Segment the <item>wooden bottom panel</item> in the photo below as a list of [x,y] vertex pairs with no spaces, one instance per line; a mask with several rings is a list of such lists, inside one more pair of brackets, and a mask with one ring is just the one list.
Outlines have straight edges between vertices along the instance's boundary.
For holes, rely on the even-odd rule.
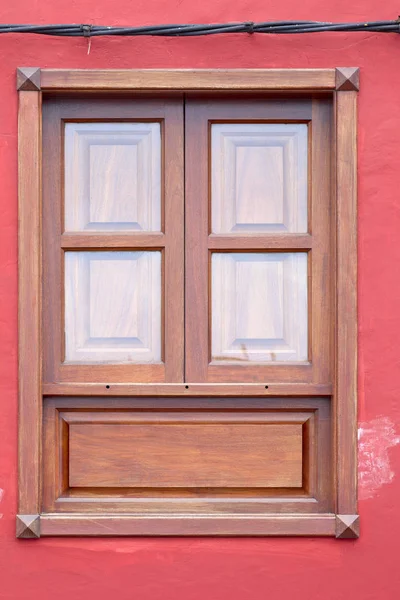
[[127,417],[124,413],[110,415],[120,417],[120,423],[111,422],[97,423],[93,413],[89,413],[92,422],[79,423],[79,417],[69,425],[69,487],[148,488],[241,488],[302,487],[302,423],[247,422],[245,417],[228,418],[224,415],[209,419],[196,412],[188,421],[186,413],[171,416],[174,420],[169,422],[163,416],[144,413]]
[[[55,524],[65,523],[69,514],[74,524],[79,514],[95,520],[94,515],[114,515],[135,517],[135,523],[146,517],[151,535],[153,519],[173,518],[197,519],[195,529],[212,517],[214,525],[207,525],[204,531],[213,531],[216,517],[223,519],[222,534],[229,533],[229,517],[242,524],[253,516],[324,514],[333,513],[330,404],[329,398],[230,398],[166,397],[161,398],[45,397],[44,402],[44,422],[42,514],[64,514],[63,520],[54,520]],[[141,532],[147,528],[143,522],[137,529]],[[56,531],[56,526],[51,524],[50,531]],[[238,526],[232,525],[232,533]]]

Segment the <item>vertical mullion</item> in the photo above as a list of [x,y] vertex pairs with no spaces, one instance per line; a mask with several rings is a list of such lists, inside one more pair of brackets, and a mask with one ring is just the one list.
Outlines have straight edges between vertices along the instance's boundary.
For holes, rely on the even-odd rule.
[[185,201],[186,205],[185,222],[186,243],[185,248],[186,287],[185,292],[185,349],[186,357],[185,378],[186,382],[207,382],[208,358],[209,351],[208,344],[208,312],[209,308],[208,271],[208,181],[209,177],[208,162],[208,135],[207,116],[201,102],[189,98],[186,102],[185,125]]
[[164,154],[163,158],[164,176],[164,207],[165,221],[164,296],[163,300],[165,320],[164,352],[165,360],[165,381],[169,383],[184,381],[184,286],[185,280],[184,267],[185,253],[184,238],[184,132],[183,109],[183,96],[179,98],[169,103],[164,124]]
[[331,122],[332,108],[331,99],[313,99],[312,105],[311,166],[311,223],[312,247],[310,260],[311,294],[309,298],[309,329],[311,336],[311,358],[313,365],[313,382],[318,384],[323,383],[331,383],[332,378],[333,346],[333,319],[331,281],[332,260],[331,255],[331,229],[332,213],[331,190]]
[[357,511],[357,91],[338,91],[336,95],[336,184],[337,219],[337,283],[336,306],[336,366],[335,399],[337,453],[337,514],[342,515],[356,515]]
[[43,289],[43,379],[47,382],[59,382],[59,364],[63,359],[63,290],[64,292],[63,269],[64,252],[61,248],[60,240],[62,229],[63,154],[61,143],[63,139],[62,122],[59,117],[55,106],[48,102],[43,102],[43,196],[42,235],[44,276],[42,285]]

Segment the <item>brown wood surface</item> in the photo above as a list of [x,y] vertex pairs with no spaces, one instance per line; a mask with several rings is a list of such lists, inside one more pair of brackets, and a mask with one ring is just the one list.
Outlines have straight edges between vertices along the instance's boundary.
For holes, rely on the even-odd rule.
[[267,397],[276,396],[291,397],[318,396],[330,396],[332,392],[332,385],[300,384],[293,383],[283,384],[278,383],[269,385],[259,384],[218,383],[212,384],[126,384],[118,383],[110,385],[83,382],[83,383],[60,384],[56,383],[43,384],[43,395],[78,396],[172,396],[212,396],[228,397],[239,396],[263,396]]
[[22,514],[33,515],[40,511],[41,417],[42,412],[41,377],[42,344],[40,323],[41,315],[41,136],[41,93],[29,90],[20,92],[19,97],[18,136],[18,165],[19,169],[18,190],[19,195],[18,208],[18,221],[19,225],[18,238],[18,283],[19,289],[18,322],[19,353],[18,358],[19,393],[19,423],[18,444],[19,448],[18,495],[18,512]]
[[249,421],[245,418],[227,421],[224,417],[208,419],[206,415],[191,415],[190,422],[175,414],[171,423],[159,418],[155,420],[145,415],[138,421],[126,422],[126,416],[122,415],[123,423],[72,423],[69,428],[69,487],[191,488],[235,488],[302,487],[302,425],[289,423],[280,424],[259,422],[254,417]]
[[246,422],[237,424],[212,422],[208,425],[204,420],[197,424],[181,424],[177,418],[177,423],[165,425],[159,424],[146,424],[116,425],[106,424],[70,425],[70,438],[69,484],[73,487],[187,488],[188,486],[197,488],[302,487],[302,427],[298,425],[271,425],[267,427]]
[[111,233],[103,232],[101,233],[82,232],[78,233],[63,233],[61,236],[61,247],[65,250],[82,249],[111,248],[139,250],[150,248],[161,249],[165,247],[165,235],[162,233],[142,232],[128,233]]
[[330,513],[317,515],[309,514],[300,515],[282,514],[259,515],[244,514],[224,516],[214,515],[201,516],[173,515],[165,514],[157,516],[145,515],[141,516],[123,515],[80,515],[72,516],[68,514],[50,515],[43,515],[40,520],[41,536],[102,536],[106,537],[123,536],[242,536],[335,536],[336,521],[335,515]]
[[[183,381],[183,167],[183,107],[181,97],[172,96],[165,98],[155,99],[95,98],[67,99],[63,97],[49,98],[44,105],[44,180],[43,189],[44,215],[43,219],[44,235],[44,309],[43,313],[44,335],[44,379],[45,383],[64,382],[99,382],[110,383]],[[64,280],[63,254],[64,249],[80,249],[129,248],[134,249],[159,248],[163,250],[162,289],[162,336],[162,351],[163,363],[147,364],[84,364],[64,362],[63,308]],[[63,122],[76,120],[126,121],[158,121],[162,123],[164,153],[162,162],[163,216],[163,234],[151,233],[101,233],[97,232],[63,233]]]
[[334,249],[334,236],[332,201],[334,186],[334,178],[331,171],[333,142],[332,131],[333,104],[331,99],[313,99],[313,109],[311,145],[311,168],[310,181],[311,187],[310,220],[311,232],[313,240],[313,249],[310,255],[310,283],[309,319],[311,335],[310,346],[311,359],[313,364],[313,383],[321,384],[334,381],[334,346],[333,341],[334,319],[334,297],[332,286],[334,279],[333,259]]
[[261,514],[275,511],[316,513],[332,510],[332,476],[326,465],[331,461],[330,401],[322,398],[269,398],[267,404],[263,398],[183,398],[157,397],[116,398],[50,397],[45,400],[44,430],[43,511],[50,512],[182,513],[225,514],[249,512]]
[[[291,362],[277,364],[272,362],[268,365],[264,364],[261,365],[253,363],[243,364],[239,365],[213,360],[209,365],[207,369],[207,381],[210,383],[217,383],[223,381],[227,383],[239,382],[256,384],[262,381],[272,385],[282,382],[289,384],[303,385],[312,384],[313,374],[312,366],[309,362],[299,363],[289,363]],[[186,381],[191,381],[188,376]]]
[[250,250],[254,251],[261,250],[282,250],[282,247],[291,251],[312,249],[313,245],[313,237],[308,234],[283,234],[240,234],[236,235],[230,234],[210,234],[208,237],[208,248],[211,250],[233,250],[237,251],[242,250]]
[[337,267],[336,310],[336,374],[334,399],[337,442],[337,513],[343,515],[357,515],[357,509],[357,92],[353,91],[336,92],[336,151],[337,155],[336,180],[337,228]]
[[242,90],[247,91],[266,90],[280,91],[285,90],[334,90],[336,85],[336,78],[335,69],[230,69],[200,70],[191,69],[185,70],[159,70],[155,69],[143,70],[79,70],[41,69],[41,90],[172,90]]

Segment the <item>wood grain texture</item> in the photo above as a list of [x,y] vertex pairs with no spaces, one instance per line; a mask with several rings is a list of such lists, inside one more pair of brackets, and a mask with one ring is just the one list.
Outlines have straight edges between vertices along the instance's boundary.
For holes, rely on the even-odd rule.
[[194,69],[184,70],[159,70],[155,69],[141,70],[78,70],[42,69],[41,90],[195,90],[240,90],[247,91],[322,90],[334,90],[336,85],[335,74],[335,69],[232,69],[198,70]]
[[97,248],[101,248],[133,250],[142,250],[149,248],[162,249],[165,245],[165,235],[162,233],[137,232],[133,233],[116,233],[112,232],[108,233],[86,232],[77,232],[73,233],[63,233],[61,236],[61,247],[65,250]]
[[312,170],[310,177],[311,187],[310,193],[311,209],[310,227],[313,239],[313,248],[309,256],[309,266],[311,278],[309,292],[311,297],[309,318],[311,323],[310,358],[313,364],[313,383],[321,384],[334,381],[334,343],[333,334],[335,318],[334,313],[334,291],[335,281],[334,260],[335,238],[333,199],[334,183],[334,175],[332,167],[332,160],[334,144],[333,127],[333,104],[332,99],[325,98],[313,100],[312,137],[310,153]]
[[18,165],[19,169],[18,188],[18,286],[19,293],[18,314],[18,341],[19,345],[18,366],[19,388],[19,425],[18,440],[19,452],[18,475],[18,513],[28,515],[38,514],[40,510],[41,418],[42,411],[41,380],[42,376],[41,301],[41,93],[32,91],[24,91],[19,93],[18,138]]
[[61,381],[57,382],[48,382],[57,385],[63,385],[64,383],[83,384],[90,382],[101,384],[103,386],[114,384],[127,384],[132,383],[132,379],[138,384],[154,384],[166,381],[166,367],[164,363],[151,363],[136,365],[122,363],[120,364],[76,364],[63,362],[59,371]]
[[100,512],[139,513],[219,514],[224,515],[238,513],[264,514],[276,511],[294,513],[318,513],[332,510],[332,476],[327,466],[331,457],[330,404],[327,398],[269,398],[267,405],[262,398],[185,398],[152,396],[147,398],[51,397],[45,400],[44,435],[43,512],[79,512],[87,514]]
[[323,385],[289,383],[285,384],[279,383],[266,385],[262,384],[217,383],[211,384],[143,384],[117,383],[110,385],[84,382],[80,383],[43,383],[43,394],[49,396],[127,396],[196,396],[224,397],[257,396],[267,397],[276,396],[290,397],[319,396],[331,396],[333,388],[331,384]]
[[357,511],[357,92],[353,91],[336,92],[336,151],[337,155],[336,178],[337,228],[337,252],[336,337],[336,366],[335,405],[337,445],[337,514],[356,515]]
[[209,515],[205,516],[191,515],[172,515],[166,514],[154,516],[148,515],[137,516],[107,515],[42,515],[41,520],[41,536],[94,536],[98,537],[127,536],[142,536],[146,535],[161,536],[294,536],[335,536],[335,515],[329,513],[318,515],[283,515],[279,514],[261,515],[235,515],[223,516]]
[[89,488],[93,487],[116,488],[239,488],[301,488],[303,483],[302,422],[273,423],[253,415],[241,415],[231,420],[226,415],[213,416],[191,413],[190,420],[180,413],[172,415],[172,423],[162,415],[153,416],[145,413],[138,418],[121,415],[120,422],[105,418],[103,424],[94,419],[85,423],[75,416],[75,422],[69,425],[69,487]]
[[210,234],[208,237],[208,248],[211,250],[251,250],[255,251],[260,250],[282,250],[283,246],[287,250],[295,251],[298,250],[308,250],[313,248],[313,237],[308,234],[287,234],[283,233],[277,234],[269,234]]

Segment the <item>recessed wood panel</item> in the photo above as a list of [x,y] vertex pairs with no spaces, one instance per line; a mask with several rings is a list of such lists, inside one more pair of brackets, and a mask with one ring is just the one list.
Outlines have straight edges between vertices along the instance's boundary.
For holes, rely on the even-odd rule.
[[265,422],[252,423],[248,415],[239,420],[222,416],[202,416],[197,414],[189,418],[184,415],[170,416],[170,423],[161,415],[147,421],[145,416],[132,423],[101,423],[70,424],[69,437],[69,486],[74,487],[194,488],[235,488],[302,487],[302,424],[276,424]]
[[308,332],[307,327],[307,253],[214,253],[212,257],[212,357],[214,361],[258,362],[303,361],[307,359]]
[[134,362],[138,363],[159,362],[161,358],[161,252],[65,252],[65,357],[67,361],[86,362]]
[[87,123],[65,123],[65,231],[89,230],[96,231],[114,230],[159,231],[161,227],[161,141],[160,124],[147,122],[137,123]]
[[263,123],[218,123],[211,125],[212,160],[211,165],[212,193],[212,233],[277,232],[307,232],[307,196],[308,192],[307,155],[307,124]]
[[218,398],[193,396],[185,387],[181,396],[164,397],[162,385],[157,396],[141,397],[46,397],[44,403],[43,476],[43,508],[45,512],[119,513],[142,514],[228,514],[307,513],[330,512],[333,471],[330,466],[331,442],[330,401],[326,398],[228,397],[229,389],[222,389]]

